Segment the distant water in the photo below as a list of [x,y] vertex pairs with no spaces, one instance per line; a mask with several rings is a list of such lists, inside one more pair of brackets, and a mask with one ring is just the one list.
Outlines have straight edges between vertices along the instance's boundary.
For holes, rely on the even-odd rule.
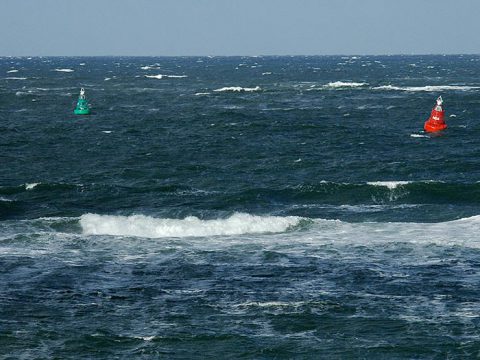
[[[87,58],[0,58],[0,359],[224,358],[285,359],[289,358],[440,359],[479,358],[480,347],[480,56],[315,57]],[[448,129],[440,135],[426,135],[421,129],[439,95],[444,97]],[[73,110],[80,87],[84,87],[94,114],[74,117]]]

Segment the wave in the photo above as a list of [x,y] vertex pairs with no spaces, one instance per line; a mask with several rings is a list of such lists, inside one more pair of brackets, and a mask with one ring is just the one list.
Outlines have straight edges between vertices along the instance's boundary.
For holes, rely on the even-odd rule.
[[234,202],[240,205],[247,205],[260,201],[268,202],[272,201],[283,204],[364,205],[387,204],[391,205],[406,204],[477,204],[480,200],[480,183],[453,183],[431,180],[415,181],[394,180],[390,181],[373,181],[362,183],[342,183],[323,181],[316,184],[305,184],[280,188],[255,188],[224,195],[223,202]]
[[390,189],[394,189],[400,186],[406,185],[412,183],[409,181],[378,181],[374,182],[367,182],[368,185],[386,187]]
[[148,65],[140,67],[140,69],[145,70],[155,69],[159,69],[160,68],[160,64],[156,63],[157,64],[149,65]]
[[36,190],[45,192],[66,191],[77,190],[84,186],[81,184],[55,183],[43,183],[40,182],[36,183],[27,183],[15,186],[0,186],[0,195],[10,195],[19,194],[25,191]]
[[[433,222],[352,222],[319,218],[267,216],[257,216],[244,213],[237,213],[226,219],[202,220],[195,217],[187,217],[183,219],[164,219],[141,215],[124,216],[85,214],[80,217],[57,217],[15,221],[6,221],[0,224],[4,233],[13,236],[20,234],[37,234],[50,240],[53,236],[63,242],[81,236],[101,235],[158,239],[163,238],[188,238],[237,235],[228,240],[227,244],[244,243],[246,239],[257,241],[265,234],[277,234],[268,241],[284,241],[317,245],[328,244],[336,246],[352,246],[352,244],[381,244],[388,243],[435,244],[443,246],[463,246],[473,248],[480,248],[480,240],[477,229],[480,224],[480,215],[471,216],[449,221]],[[203,246],[209,242],[203,241],[199,243]]]
[[419,92],[423,91],[428,92],[451,91],[468,91],[480,89],[480,86],[471,86],[449,85],[444,85],[424,86],[420,86],[402,87],[390,85],[385,85],[371,88],[374,90],[389,90],[398,91],[415,92]]
[[257,86],[253,88],[235,87],[225,87],[213,90],[215,92],[250,92],[261,91],[262,89],[258,86]]
[[41,183],[28,183],[26,184],[25,185],[25,189],[27,190],[31,190],[33,189]]
[[185,75],[169,75],[159,74],[157,75],[145,75],[146,78],[158,79],[169,78],[185,78],[189,76]]
[[128,236],[152,238],[177,237],[194,237],[228,235],[256,234],[263,233],[282,233],[298,225],[303,218],[294,216],[281,217],[277,216],[259,216],[242,213],[236,213],[225,219],[203,220],[194,216],[190,216],[183,219],[156,218],[144,215],[122,216],[90,214],[83,214],[80,219],[80,224],[85,235],[107,235]]
[[13,69],[6,72],[7,73],[16,73],[20,70]]
[[325,85],[324,84],[324,88],[352,88],[363,87],[368,85],[368,83],[358,82],[347,82],[337,81],[335,82],[331,82]]
[[25,77],[5,77],[6,80],[26,80],[29,78]]
[[65,68],[57,68],[55,69],[54,70],[54,71],[59,72],[64,72],[68,73],[73,72],[76,70]]

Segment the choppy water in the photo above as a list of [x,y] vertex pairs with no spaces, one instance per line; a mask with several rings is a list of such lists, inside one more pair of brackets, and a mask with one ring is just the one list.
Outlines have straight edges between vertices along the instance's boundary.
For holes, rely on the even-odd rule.
[[[369,57],[89,58],[0,58],[0,359],[59,358],[85,359],[138,358],[278,358],[459,359],[480,357],[480,125],[480,56]],[[438,94],[444,96],[448,130],[436,137],[421,131]],[[86,89],[94,114],[74,117],[73,110],[80,86]]]

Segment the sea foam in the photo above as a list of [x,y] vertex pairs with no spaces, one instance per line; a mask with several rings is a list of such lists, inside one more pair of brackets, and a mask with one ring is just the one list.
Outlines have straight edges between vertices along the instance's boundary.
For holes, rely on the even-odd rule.
[[471,86],[449,85],[438,85],[418,86],[402,87],[390,85],[385,85],[371,88],[374,90],[388,90],[397,91],[416,92],[420,92],[422,91],[427,92],[450,91],[468,91],[480,89],[480,86]]
[[64,68],[60,68],[58,69],[54,69],[54,71],[59,72],[65,72],[69,73],[70,72],[74,72],[74,70],[72,69]]
[[250,92],[261,91],[262,89],[258,86],[257,86],[253,88],[239,87],[225,87],[213,90],[213,91],[218,92]]
[[186,75],[171,75],[159,74],[157,75],[145,75],[146,78],[158,79],[169,78],[185,78],[188,76]]
[[27,190],[31,190],[33,189],[41,183],[28,183],[26,184],[25,185],[25,189]]
[[331,82],[325,85],[324,84],[324,88],[353,88],[362,87],[368,85],[368,83],[352,82],[347,82],[337,81],[335,82]]
[[367,184],[373,186],[377,186],[386,187],[392,190],[400,186],[406,185],[410,183],[412,183],[408,181],[378,181],[374,182],[367,182]]
[[85,235],[106,235],[129,236],[152,238],[177,237],[194,237],[224,235],[233,235],[267,233],[279,233],[287,231],[290,228],[298,225],[302,218],[294,216],[281,217],[277,216],[259,216],[242,213],[236,213],[228,218],[222,219],[206,220],[202,220],[194,216],[190,216],[183,219],[157,218],[142,215],[124,216],[89,214],[82,215],[79,221]]

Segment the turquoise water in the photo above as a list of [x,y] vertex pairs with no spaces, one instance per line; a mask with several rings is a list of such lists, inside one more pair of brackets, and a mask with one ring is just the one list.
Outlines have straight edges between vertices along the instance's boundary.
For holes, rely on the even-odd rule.
[[[479,357],[480,263],[480,125],[480,56],[317,57],[87,58],[0,58],[0,296],[0,359],[52,358],[95,359],[128,358],[275,358],[462,359]],[[421,131],[439,94],[444,98],[448,130],[431,136]],[[80,88],[84,86],[93,115],[72,115]]]

